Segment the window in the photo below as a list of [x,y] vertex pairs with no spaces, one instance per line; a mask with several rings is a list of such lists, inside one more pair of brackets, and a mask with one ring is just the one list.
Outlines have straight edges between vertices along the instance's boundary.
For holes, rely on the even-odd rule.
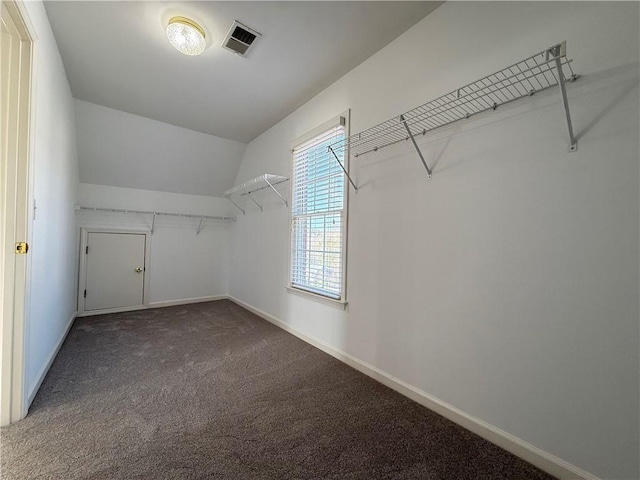
[[[343,170],[327,147],[343,139],[345,134],[345,119],[341,117],[330,126],[325,126],[320,133],[295,145],[293,149],[292,188],[292,214],[290,279],[291,287],[339,300],[344,300],[344,259],[346,223],[345,198],[345,179]],[[344,166],[344,153],[337,155]]]

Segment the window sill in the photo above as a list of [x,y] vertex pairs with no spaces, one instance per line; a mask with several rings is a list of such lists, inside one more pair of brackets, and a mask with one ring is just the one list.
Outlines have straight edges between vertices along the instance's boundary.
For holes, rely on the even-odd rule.
[[286,290],[290,293],[293,293],[305,297],[345,310],[349,302],[342,300],[334,299],[327,297],[311,292],[290,286],[285,286]]

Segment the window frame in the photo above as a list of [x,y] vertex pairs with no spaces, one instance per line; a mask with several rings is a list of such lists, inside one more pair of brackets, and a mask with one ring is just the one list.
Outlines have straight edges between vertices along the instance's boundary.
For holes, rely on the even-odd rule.
[[[322,293],[300,287],[293,284],[293,264],[294,250],[293,245],[294,223],[294,167],[295,159],[294,154],[295,148],[340,125],[344,126],[344,135],[347,139],[349,135],[349,109],[292,141],[289,148],[290,156],[290,202],[288,246],[288,256],[289,260],[287,284],[286,289],[292,293],[297,293],[303,296],[345,308],[347,304],[347,259],[349,207],[349,182],[344,172],[343,203],[341,215],[342,223],[342,240],[341,244],[342,272],[340,297],[336,298]],[[349,158],[348,151],[345,151],[344,162],[344,168],[349,172]]]

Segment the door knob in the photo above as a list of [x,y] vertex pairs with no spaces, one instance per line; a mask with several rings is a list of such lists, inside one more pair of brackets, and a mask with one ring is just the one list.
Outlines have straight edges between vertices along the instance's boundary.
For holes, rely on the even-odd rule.
[[135,270],[135,272],[140,273],[142,272],[142,268],[140,267],[136,267]]

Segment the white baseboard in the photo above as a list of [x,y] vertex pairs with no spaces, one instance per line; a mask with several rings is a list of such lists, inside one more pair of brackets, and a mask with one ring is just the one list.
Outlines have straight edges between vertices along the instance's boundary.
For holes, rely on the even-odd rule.
[[230,300],[273,324],[294,335],[366,375],[422,405],[515,455],[555,477],[562,480],[599,480],[597,477],[535,446],[461,410],[347,353],[337,349],[316,338],[307,335],[288,325],[279,319],[232,296],[227,296]]
[[91,316],[108,314],[115,313],[120,313],[132,311],[143,310],[149,308],[147,305],[139,305],[135,306],[129,307],[114,308],[98,310],[82,311],[78,313],[78,317],[86,317]]
[[51,352],[46,362],[38,373],[34,382],[29,387],[29,391],[27,404],[27,408],[29,408],[43,381],[67,336],[77,316],[77,312],[74,312],[71,316],[66,326],[58,340],[54,348]]
[[198,297],[165,301],[152,302],[146,305],[141,305],[130,307],[107,309],[80,312],[77,317],[83,317],[108,314],[113,313],[119,313],[143,310],[151,308],[157,308],[189,304],[205,302],[228,299],[228,295],[225,294],[221,295]]
[[210,296],[198,297],[183,299],[169,301],[165,301],[153,302],[149,303],[148,307],[151,308],[165,307],[172,306],[188,304],[205,302],[221,300],[230,298],[225,294],[223,295],[218,295]]

